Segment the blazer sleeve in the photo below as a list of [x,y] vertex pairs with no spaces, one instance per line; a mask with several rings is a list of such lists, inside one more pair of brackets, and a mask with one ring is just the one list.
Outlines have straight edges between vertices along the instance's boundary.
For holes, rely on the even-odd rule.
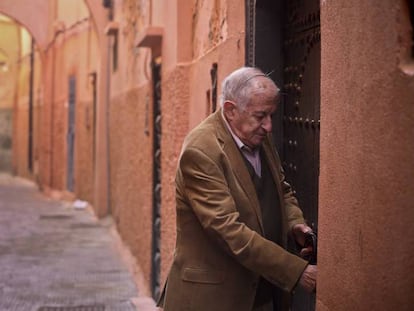
[[180,190],[205,231],[217,244],[221,248],[249,270],[261,275],[282,289],[289,292],[293,289],[306,266],[307,262],[287,251],[278,245],[266,239],[239,220],[239,213],[237,209],[225,177],[226,173],[220,165],[200,149],[189,147],[184,150],[180,158],[178,176],[181,186]]

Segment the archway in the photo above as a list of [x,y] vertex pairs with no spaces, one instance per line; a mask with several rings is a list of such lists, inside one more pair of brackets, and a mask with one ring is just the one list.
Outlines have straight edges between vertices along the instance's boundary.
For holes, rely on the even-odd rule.
[[[0,39],[0,113],[0,171],[17,173],[24,176],[28,176],[33,174],[38,156],[37,152],[39,143],[40,110],[41,78],[40,54],[32,36],[26,28],[17,21],[4,15],[0,15],[0,26],[2,35]],[[18,153],[20,157],[12,157]]]
[[[15,81],[16,88],[23,91],[14,95],[14,101],[24,104],[14,107],[16,121],[13,132],[18,139],[18,149],[13,149],[16,174],[36,180],[43,189],[53,189],[72,192],[78,197],[93,202],[95,183],[94,169],[95,155],[95,136],[96,122],[101,122],[96,116],[104,97],[100,93],[102,71],[99,42],[103,25],[99,13],[90,11],[87,1],[81,0],[44,1],[40,0],[25,3],[6,0],[0,2],[0,12],[9,16],[19,25],[26,28],[35,45],[29,44],[35,52],[30,52],[26,59],[29,66],[22,69]],[[30,112],[30,102],[39,106]],[[105,11],[102,7],[100,13],[105,17]],[[34,133],[30,134],[29,127],[33,127]],[[31,150],[35,151],[35,155],[29,156]],[[31,113],[36,114],[34,118],[29,117]],[[25,137],[22,132],[28,132]],[[69,135],[72,139],[69,145]]]

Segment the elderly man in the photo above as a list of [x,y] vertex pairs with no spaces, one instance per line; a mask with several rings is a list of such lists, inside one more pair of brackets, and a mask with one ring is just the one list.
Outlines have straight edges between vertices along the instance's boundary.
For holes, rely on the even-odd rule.
[[288,295],[299,284],[311,292],[316,286],[316,267],[301,258],[286,251],[287,234],[292,234],[300,245],[304,245],[305,233],[312,231],[305,223],[302,213],[289,185],[285,180],[278,156],[271,138],[272,116],[279,100],[279,90],[272,80],[256,68],[242,67],[229,75],[222,83],[221,109],[210,116],[188,134],[184,142],[176,175],[177,239],[173,262],[160,303],[166,311],[192,310],[197,311],[218,311],[285,310],[289,308]]

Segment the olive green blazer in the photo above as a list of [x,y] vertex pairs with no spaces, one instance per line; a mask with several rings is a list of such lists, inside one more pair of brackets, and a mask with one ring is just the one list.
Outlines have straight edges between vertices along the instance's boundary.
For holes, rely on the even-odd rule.
[[264,238],[261,210],[255,189],[244,161],[238,148],[226,126],[220,110],[210,116],[188,134],[184,142],[176,174],[176,188],[177,240],[171,270],[159,303],[167,311],[193,310],[198,311],[251,311],[260,275],[288,293],[292,291],[306,266],[307,262],[285,250],[288,231],[295,224],[305,222],[289,185],[285,182],[279,159],[269,136],[263,144],[275,182],[281,202],[275,202],[275,208],[280,208],[283,221],[284,243],[282,247]]

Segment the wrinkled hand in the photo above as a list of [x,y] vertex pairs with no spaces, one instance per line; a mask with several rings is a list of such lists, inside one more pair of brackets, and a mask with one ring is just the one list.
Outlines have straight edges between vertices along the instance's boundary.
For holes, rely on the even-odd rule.
[[303,246],[305,242],[305,234],[309,232],[312,232],[312,229],[308,226],[305,224],[297,224],[292,228],[293,235],[296,241],[299,245]]
[[317,267],[316,265],[315,265],[308,265],[302,274],[301,279],[300,277],[299,283],[304,289],[310,293],[315,292],[316,290]]
[[317,262],[317,238],[316,234],[312,230],[312,229],[305,224],[297,224],[292,228],[292,233],[295,239],[297,249],[299,252],[299,256],[306,260],[311,264],[315,265]]

